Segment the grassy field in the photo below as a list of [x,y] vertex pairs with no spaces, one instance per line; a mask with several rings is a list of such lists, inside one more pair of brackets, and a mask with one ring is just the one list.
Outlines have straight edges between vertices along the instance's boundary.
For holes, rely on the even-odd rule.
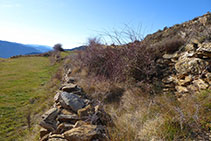
[[51,77],[57,71],[59,67],[59,63],[54,65],[50,65],[49,58],[45,57],[22,57],[14,59],[0,59],[0,141],[15,140],[21,140],[21,137],[27,133],[29,128],[30,129],[34,128],[30,127],[34,119],[28,118],[34,114],[40,113],[46,106],[45,103],[49,96],[53,97],[54,93],[51,94],[53,87],[49,81],[53,81]]

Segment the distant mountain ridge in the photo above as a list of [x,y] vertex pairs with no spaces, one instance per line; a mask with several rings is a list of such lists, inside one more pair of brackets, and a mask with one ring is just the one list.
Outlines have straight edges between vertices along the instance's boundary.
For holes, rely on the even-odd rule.
[[7,58],[18,55],[33,54],[38,54],[50,51],[52,50],[52,48],[48,46],[40,45],[29,44],[27,45],[19,43],[14,42],[4,41],[0,40],[0,58]]
[[38,50],[43,53],[43,52],[47,52],[53,50],[52,47],[45,45],[29,44],[26,45],[29,46]]
[[85,46],[81,46],[70,49],[65,49],[65,51],[74,51],[79,50],[83,50],[88,46],[83,45]]

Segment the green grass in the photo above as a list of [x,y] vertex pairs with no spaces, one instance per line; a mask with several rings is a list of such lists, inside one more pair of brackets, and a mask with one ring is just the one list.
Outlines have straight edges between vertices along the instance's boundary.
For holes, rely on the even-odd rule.
[[22,57],[14,59],[0,59],[0,141],[15,140],[17,140],[26,133],[27,129],[27,123],[26,116],[29,111],[32,112],[36,111],[37,112],[41,112],[36,110],[38,109],[41,110],[40,107],[43,101],[48,98],[47,94],[49,93],[49,86],[48,84],[51,79],[51,76],[55,73],[59,66],[59,64],[54,65],[50,65],[49,59],[46,57]]
[[63,57],[64,59],[64,57],[69,55],[69,54],[73,52],[70,51],[64,51],[66,52],[61,52],[61,57]]

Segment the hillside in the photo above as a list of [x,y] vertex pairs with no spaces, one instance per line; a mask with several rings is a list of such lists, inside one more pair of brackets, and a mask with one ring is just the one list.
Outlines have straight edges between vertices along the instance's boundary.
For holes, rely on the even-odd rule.
[[31,53],[36,54],[38,54],[50,51],[51,50],[52,50],[51,48],[47,46],[35,45],[26,45],[18,43],[5,41],[0,41],[0,57],[3,58],[7,58],[18,55],[33,54]]
[[42,53],[50,51],[52,51],[52,47],[43,45],[29,44],[26,45],[33,48],[34,48],[38,50]]
[[61,141],[78,140],[108,140],[115,141],[152,140],[156,141],[167,140],[173,141],[182,140],[211,140],[211,103],[211,12],[202,16],[197,17],[192,20],[160,30],[153,34],[147,36],[141,41],[136,40],[126,44],[104,44],[95,38],[89,40],[88,45],[84,48],[75,51],[65,52],[52,52],[45,55],[50,57],[32,56],[28,56],[5,59],[0,59],[0,76],[1,80],[0,85],[0,140],[37,140],[48,141],[57,140]]
[[71,140],[110,140],[114,141],[125,140],[211,140],[211,136],[210,132],[211,114],[211,77],[211,13],[206,14],[184,23],[175,25],[172,27],[166,28],[148,36],[142,41],[135,41],[127,44],[119,45],[112,44],[111,46],[103,44],[95,38],[89,41],[88,47],[75,56],[70,55],[65,59],[63,84],[54,97],[54,107],[47,111],[42,117],[40,121],[40,140],[60,140],[64,141]]

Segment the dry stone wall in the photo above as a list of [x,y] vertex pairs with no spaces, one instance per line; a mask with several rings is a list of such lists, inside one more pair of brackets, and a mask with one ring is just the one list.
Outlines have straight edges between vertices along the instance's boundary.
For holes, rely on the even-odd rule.
[[206,42],[200,43],[197,39],[193,39],[190,43],[184,46],[181,50],[176,52],[173,54],[164,54],[163,58],[162,60],[163,64],[168,64],[170,68],[169,70],[171,70],[171,75],[166,76],[162,81],[163,81],[164,85],[164,91],[167,93],[171,91],[175,92],[179,99],[180,98],[189,94],[195,93],[200,91],[203,90],[207,89],[211,90],[211,42]]
[[68,69],[64,76],[64,82],[60,89],[56,94],[54,98],[55,103],[52,108],[48,110],[45,114],[42,115],[42,119],[40,123],[41,128],[40,133],[40,140],[43,141],[81,141],[102,140],[110,140],[106,128],[106,126],[112,123],[109,115],[105,112],[100,104],[93,100],[89,99],[80,87],[76,83],[75,79],[72,77],[70,77],[71,69]]

